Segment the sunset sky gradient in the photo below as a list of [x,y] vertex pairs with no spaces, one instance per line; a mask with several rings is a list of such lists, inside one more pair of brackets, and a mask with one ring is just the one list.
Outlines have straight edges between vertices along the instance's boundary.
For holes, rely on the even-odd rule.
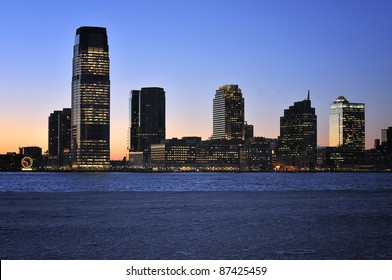
[[318,145],[328,145],[328,121],[329,105],[341,94],[351,102],[366,103],[366,148],[372,147],[375,138],[380,138],[380,130],[392,125],[392,16],[392,1],[276,1],[248,0],[234,1],[204,0],[148,0],[144,1],[7,1],[2,4],[0,20],[1,39],[0,90],[0,153],[16,151],[21,146],[40,146],[46,152],[48,144],[48,117],[51,112],[71,106],[71,75],[74,38],[76,29],[82,25],[107,27],[109,42],[111,93],[111,159],[120,159],[125,155],[127,136],[129,91],[143,87],[163,87],[166,92],[166,137],[199,136],[206,140],[212,133],[212,102],[216,89],[223,84],[239,84],[245,99],[245,119],[255,127],[255,136],[274,137],[279,136],[279,118],[290,105],[306,98],[307,90],[311,89],[311,100],[318,116]]

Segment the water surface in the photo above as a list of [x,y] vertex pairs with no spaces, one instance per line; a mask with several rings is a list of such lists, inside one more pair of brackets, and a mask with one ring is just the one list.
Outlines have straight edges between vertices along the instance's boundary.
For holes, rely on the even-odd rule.
[[270,191],[345,190],[392,190],[392,173],[113,173],[25,173],[0,173],[0,192],[64,192],[97,191],[107,192],[116,191],[222,191]]

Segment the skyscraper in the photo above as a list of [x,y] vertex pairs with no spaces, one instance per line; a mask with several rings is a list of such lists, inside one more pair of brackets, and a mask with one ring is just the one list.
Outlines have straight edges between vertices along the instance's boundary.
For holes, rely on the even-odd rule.
[[69,163],[68,157],[70,152],[71,136],[71,109],[66,108],[61,111],[55,111],[51,113],[48,119],[48,149],[49,165],[57,167],[68,165]]
[[76,32],[73,61],[72,88],[71,144],[72,164],[73,169],[101,170],[108,169],[110,164],[110,91],[109,68],[109,49],[106,28],[98,27],[79,27]]
[[215,97],[213,101],[213,132],[212,139],[237,140],[244,140],[245,136],[244,106],[244,99],[242,95],[241,89],[236,85],[225,85],[218,88],[220,89],[216,91]]
[[352,151],[365,151],[365,105],[362,103],[350,103],[344,96],[340,96],[330,105],[329,128],[329,146],[334,147],[343,147]]
[[157,144],[166,137],[165,130],[165,92],[163,88],[155,87],[150,87],[139,90],[131,90],[130,113],[130,152],[142,152],[149,153],[151,144]]
[[310,92],[308,91],[307,99],[295,103],[287,109],[284,110],[284,115],[280,119],[280,132],[278,153],[280,153],[278,157],[280,162],[287,166],[294,166],[298,168],[314,168],[316,163],[317,149],[317,117],[315,113],[315,108],[311,108]]
[[392,154],[392,127],[388,127],[387,131],[386,135],[387,133],[386,146],[386,152],[390,154]]

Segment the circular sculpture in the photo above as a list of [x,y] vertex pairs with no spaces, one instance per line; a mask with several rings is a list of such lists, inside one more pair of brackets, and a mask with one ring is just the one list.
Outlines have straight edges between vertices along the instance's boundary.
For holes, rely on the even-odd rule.
[[26,156],[22,158],[21,162],[22,168],[27,169],[31,169],[31,168],[33,164],[33,159],[30,157]]

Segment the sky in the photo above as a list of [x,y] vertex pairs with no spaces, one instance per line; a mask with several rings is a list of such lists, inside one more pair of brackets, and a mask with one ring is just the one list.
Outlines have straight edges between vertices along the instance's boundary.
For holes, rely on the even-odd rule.
[[329,106],[341,94],[353,103],[366,103],[366,148],[372,148],[375,138],[380,138],[381,129],[392,126],[392,16],[392,1],[371,0],[367,1],[280,1],[249,0],[233,1],[208,0],[80,1],[2,1],[0,13],[1,45],[0,50],[0,154],[17,151],[21,146],[39,146],[46,152],[48,145],[48,116],[53,111],[71,107],[71,83],[73,46],[76,29],[82,26],[99,26],[107,28],[109,43],[111,94],[111,159],[121,159],[126,154],[128,122],[128,102],[130,90],[146,87],[163,87],[166,92],[166,137],[201,136],[204,140],[212,135],[212,101],[219,85],[238,84],[245,99],[245,120],[254,126],[255,136],[279,137],[279,119],[285,109],[306,97],[310,89],[312,103],[318,117],[318,146],[328,146],[328,130]]

